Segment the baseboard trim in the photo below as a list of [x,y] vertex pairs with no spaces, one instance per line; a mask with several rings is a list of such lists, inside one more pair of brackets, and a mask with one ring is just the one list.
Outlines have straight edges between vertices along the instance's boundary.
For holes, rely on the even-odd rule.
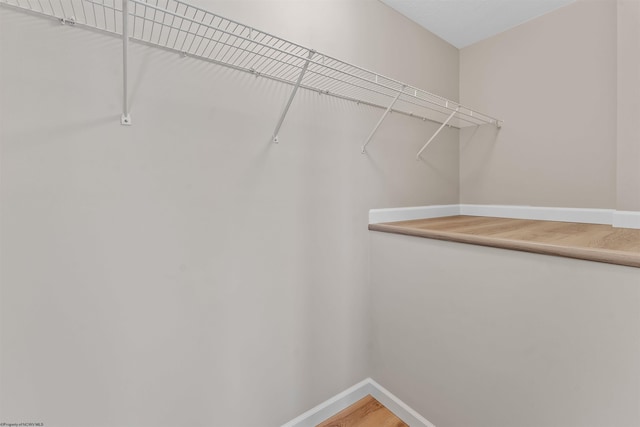
[[506,218],[542,220],[568,222],[575,222],[597,224],[605,224],[612,225],[612,220],[613,210],[606,209],[568,208],[523,206],[497,205],[484,205],[460,204],[460,215],[487,216]]
[[385,388],[372,379],[368,378],[372,386],[372,391],[370,394],[391,411],[411,427],[436,427],[432,423],[427,420],[421,415]]
[[640,229],[640,212],[634,211],[614,211],[613,216],[613,220],[612,224],[614,227],[631,228]]
[[409,220],[416,219],[423,219],[459,215],[460,213],[459,205],[456,204],[452,205],[439,205],[412,207],[377,209],[371,209],[369,212],[369,223],[371,224]]
[[351,405],[369,394],[379,401],[411,427],[436,427],[398,398],[371,378],[368,378],[329,399],[283,425],[281,427],[313,427]]
[[405,208],[375,209],[369,210],[369,223],[371,224],[418,219],[422,219],[460,215],[485,216],[507,218],[572,222],[611,225],[615,227],[632,228],[640,229],[640,212],[634,211],[620,211],[608,209],[568,208],[500,205],[484,205],[461,204],[457,205],[439,205]]

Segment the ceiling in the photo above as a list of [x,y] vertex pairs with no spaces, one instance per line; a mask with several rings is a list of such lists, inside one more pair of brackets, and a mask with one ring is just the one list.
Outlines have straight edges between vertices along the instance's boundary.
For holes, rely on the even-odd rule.
[[574,2],[576,0],[381,0],[386,4],[458,48],[462,48],[492,36],[556,9]]

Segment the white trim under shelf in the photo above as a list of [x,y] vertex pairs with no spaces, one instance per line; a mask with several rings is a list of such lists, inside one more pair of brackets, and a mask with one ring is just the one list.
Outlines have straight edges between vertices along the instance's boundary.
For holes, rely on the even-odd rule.
[[617,210],[613,212],[613,217],[612,224],[614,227],[629,228],[640,229],[640,212],[634,211],[617,211]]
[[313,427],[322,422],[358,401],[368,395],[372,396],[403,421],[411,427],[435,427],[432,423],[425,419],[425,418],[371,378],[367,378],[359,383],[336,395],[292,420],[282,425],[282,427]]
[[374,209],[369,210],[369,224],[419,219],[442,217],[460,215],[460,210],[459,205],[453,204],[451,205],[440,205],[413,207]]
[[460,204],[460,215],[483,216],[506,218],[540,220],[568,222],[588,223],[595,224],[612,224],[612,217],[613,211],[607,209],[575,208],[542,207],[528,206],[493,205],[484,205]]
[[378,223],[431,218],[459,215],[482,216],[505,218],[541,220],[552,221],[586,223],[611,225],[617,227],[640,229],[640,211],[620,211],[609,209],[541,207],[529,206],[491,205],[457,204],[455,205],[438,205],[415,207],[380,209],[370,209],[369,214],[369,223],[374,224]]

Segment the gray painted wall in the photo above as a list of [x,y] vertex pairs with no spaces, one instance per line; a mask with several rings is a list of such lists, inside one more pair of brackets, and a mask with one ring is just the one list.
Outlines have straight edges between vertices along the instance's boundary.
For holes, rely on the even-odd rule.
[[[277,426],[370,374],[440,427],[478,425],[638,426],[640,338],[638,275],[633,269],[366,232],[369,208],[454,203],[503,203],[612,208],[622,178],[615,148],[615,70],[616,10],[612,3],[583,1],[462,51],[457,50],[375,1],[201,1],[214,11],[445,96],[462,102],[508,121],[497,139],[488,126],[475,135],[446,128],[419,163],[413,157],[436,126],[393,114],[382,126],[364,157],[358,149],[382,111],[300,91],[275,147],[268,140],[291,88],[138,45],[131,49],[132,128],[120,127],[120,41],[0,8],[0,409],[3,419],[43,422],[48,426]],[[559,123],[560,107],[538,108],[550,94],[578,99]],[[594,85],[597,93],[586,99],[585,88]],[[546,84],[526,84],[541,77]]]
[[578,427],[634,427],[640,424],[640,275],[635,268],[382,233],[371,232],[373,378],[439,427],[524,427],[547,426]]
[[[490,127],[463,130],[460,139],[461,203],[498,204],[615,209],[617,177],[617,87],[616,78],[617,14],[615,0],[581,0],[461,50],[460,55],[460,94],[462,103],[492,114],[504,120],[506,124],[498,134]],[[635,165],[640,169],[640,158],[636,158]]]
[[[440,427],[587,426],[630,427],[640,426],[640,274],[639,269],[380,233],[371,233],[372,341],[372,377]],[[505,119],[505,125],[499,133],[490,127],[460,131],[460,201],[464,203],[583,207],[640,210],[638,116],[640,7],[637,2],[583,0],[461,50],[460,102]]]
[[617,5],[617,152],[617,202],[616,206],[617,210],[640,211],[640,2],[632,0],[618,0]]
[[[291,88],[135,44],[131,50],[131,96],[133,127],[120,127],[121,41],[0,8],[1,309],[0,421],[44,422],[47,427],[178,426],[262,427],[279,425],[368,376],[368,209],[378,207],[456,203],[458,199],[458,131],[448,129],[420,163],[414,155],[437,125],[394,114],[383,124],[364,157],[359,147],[383,111],[300,91],[281,132],[279,146],[269,139]],[[211,10],[454,99],[458,96],[458,51],[377,1],[214,1],[204,2]]]

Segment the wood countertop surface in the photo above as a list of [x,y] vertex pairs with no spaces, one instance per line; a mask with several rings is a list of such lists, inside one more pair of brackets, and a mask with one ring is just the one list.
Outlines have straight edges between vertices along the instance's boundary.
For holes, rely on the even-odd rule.
[[514,250],[629,266],[640,268],[640,229],[617,228],[607,225],[535,220],[470,216],[451,216],[446,217],[374,224],[369,224],[369,230],[385,232]]

